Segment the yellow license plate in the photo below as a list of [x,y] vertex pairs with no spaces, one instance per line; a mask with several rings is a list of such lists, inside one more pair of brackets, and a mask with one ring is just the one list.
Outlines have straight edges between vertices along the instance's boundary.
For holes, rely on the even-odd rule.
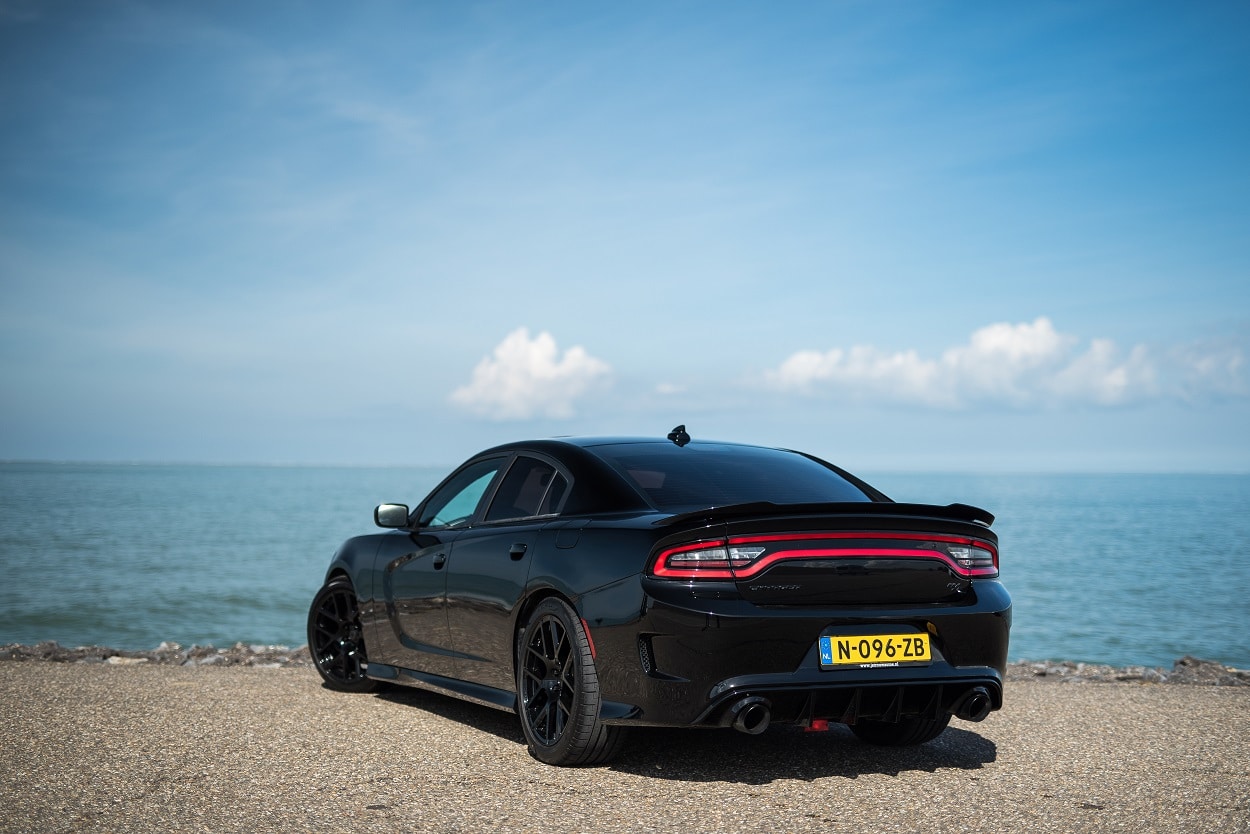
[[835,636],[823,636],[819,638],[820,664],[822,668],[874,668],[928,664],[932,660],[929,635],[924,633]]

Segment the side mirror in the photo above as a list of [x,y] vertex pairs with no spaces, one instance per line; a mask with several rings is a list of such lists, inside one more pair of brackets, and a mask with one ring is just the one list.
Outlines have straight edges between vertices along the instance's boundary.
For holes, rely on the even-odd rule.
[[402,528],[408,526],[409,510],[408,505],[384,503],[377,506],[374,511],[374,519],[376,526],[384,528]]

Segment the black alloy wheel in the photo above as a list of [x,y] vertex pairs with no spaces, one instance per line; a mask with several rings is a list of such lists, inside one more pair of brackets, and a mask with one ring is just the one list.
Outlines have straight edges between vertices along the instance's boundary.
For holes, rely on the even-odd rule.
[[521,723],[531,754],[538,760],[555,765],[587,765],[605,763],[618,752],[624,740],[624,728],[602,724],[599,719],[600,693],[594,661],[584,626],[569,605],[560,599],[548,598],[537,606],[518,638],[517,685]]
[[346,692],[367,692],[376,688],[376,682],[365,676],[367,658],[355,591],[347,577],[339,576],[327,583],[316,595],[309,611],[308,624],[308,645],[317,670],[329,688]]

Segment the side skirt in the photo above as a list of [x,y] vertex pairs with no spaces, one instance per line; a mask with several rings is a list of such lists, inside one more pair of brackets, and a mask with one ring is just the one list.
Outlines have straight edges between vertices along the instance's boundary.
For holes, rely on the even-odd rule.
[[365,673],[371,679],[411,686],[440,694],[448,695],[464,700],[505,711],[516,712],[517,698],[515,693],[460,680],[390,665],[368,662]]
[[[517,697],[516,693],[465,681],[370,661],[366,667],[366,676],[375,680],[409,686],[509,712],[517,713]],[[608,723],[631,723],[642,713],[636,706],[604,700],[600,706],[600,718]]]

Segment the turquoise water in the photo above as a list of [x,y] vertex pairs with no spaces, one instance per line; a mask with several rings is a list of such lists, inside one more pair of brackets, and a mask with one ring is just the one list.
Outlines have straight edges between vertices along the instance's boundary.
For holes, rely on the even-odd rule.
[[[371,508],[381,501],[417,502],[445,473],[435,468],[342,468],[0,463],[0,643],[56,640],[66,645],[96,644],[146,650],[167,639],[184,645],[250,643],[302,645],[306,608],[339,541],[372,528]],[[867,479],[896,500],[941,503],[960,501],[985,507],[998,516],[1003,578],[1014,599],[1011,659],[1061,659],[1116,664],[1168,665],[1185,653],[1250,669],[1250,475],[967,475],[867,473]]]

